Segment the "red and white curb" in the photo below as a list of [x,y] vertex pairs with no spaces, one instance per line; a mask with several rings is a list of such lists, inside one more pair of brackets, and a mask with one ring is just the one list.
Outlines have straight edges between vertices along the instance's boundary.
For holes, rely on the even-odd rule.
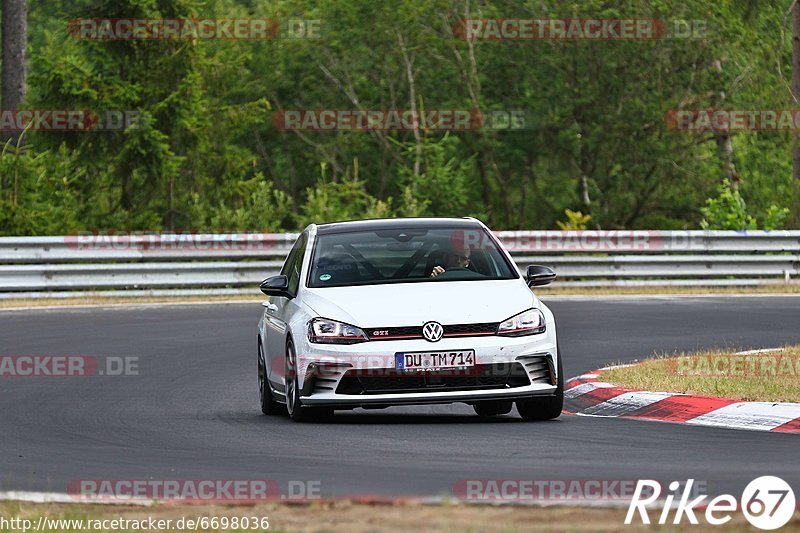
[[597,371],[572,378],[565,385],[566,410],[580,416],[615,417],[639,419],[736,429],[793,433],[800,433],[800,404],[777,402],[746,402],[717,397],[688,395],[679,393],[639,391],[616,386],[601,380],[602,371],[613,367],[607,367]]

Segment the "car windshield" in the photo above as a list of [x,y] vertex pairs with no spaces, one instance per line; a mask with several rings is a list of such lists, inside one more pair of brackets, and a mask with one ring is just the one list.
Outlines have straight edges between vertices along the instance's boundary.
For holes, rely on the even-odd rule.
[[431,229],[409,228],[393,228],[384,230],[358,231],[317,235],[307,286],[312,288],[396,283],[513,279],[518,277],[517,272],[498,248],[493,238],[484,229],[442,228]]

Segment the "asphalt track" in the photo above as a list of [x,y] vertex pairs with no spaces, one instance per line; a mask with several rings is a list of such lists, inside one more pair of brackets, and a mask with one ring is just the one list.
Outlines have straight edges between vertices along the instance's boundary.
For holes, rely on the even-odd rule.
[[[256,324],[261,307],[251,304],[0,312],[0,355],[52,355],[139,356],[139,376],[72,378],[0,378],[0,490],[66,491],[71,479],[259,479],[320,481],[323,496],[367,494],[391,496],[433,496],[450,494],[455,482],[466,479],[634,480],[646,477],[666,481],[692,478],[706,482],[712,494],[723,491],[738,494],[747,482],[761,475],[779,475],[796,488],[800,485],[799,436],[569,415],[547,423],[523,423],[515,414],[488,421],[477,418],[468,406],[460,405],[340,412],[330,424],[302,424],[259,414],[256,384]],[[625,361],[662,351],[718,347],[748,349],[800,342],[800,297],[564,300],[549,302],[557,318],[566,375],[571,376],[614,362]]]

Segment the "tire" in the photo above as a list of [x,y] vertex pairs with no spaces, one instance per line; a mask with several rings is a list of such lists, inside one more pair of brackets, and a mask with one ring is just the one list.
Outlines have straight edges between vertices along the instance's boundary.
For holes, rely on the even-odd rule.
[[285,364],[286,392],[286,409],[289,416],[294,422],[302,422],[321,421],[330,417],[333,415],[333,409],[317,407],[305,407],[301,405],[300,399],[300,391],[296,367],[296,355],[293,343],[291,339],[287,342]]
[[557,365],[558,379],[556,393],[552,396],[534,397],[516,402],[517,409],[524,421],[538,421],[555,419],[559,417],[563,409],[564,389],[564,378],[562,361],[560,350],[557,353]]
[[473,409],[478,416],[485,417],[490,417],[508,414],[511,410],[513,406],[513,401],[483,401],[485,402],[480,402],[473,405]]
[[276,401],[268,385],[268,378],[266,374],[266,367],[260,337],[258,340],[258,379],[260,400],[261,410],[264,415],[273,416],[278,416],[286,413],[284,405]]

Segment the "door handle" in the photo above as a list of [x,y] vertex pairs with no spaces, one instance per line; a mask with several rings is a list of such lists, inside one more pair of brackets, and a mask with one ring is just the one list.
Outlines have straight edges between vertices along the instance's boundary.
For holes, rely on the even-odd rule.
[[264,308],[266,308],[268,312],[276,312],[278,309],[277,305],[273,304],[268,301],[266,301],[261,304]]

